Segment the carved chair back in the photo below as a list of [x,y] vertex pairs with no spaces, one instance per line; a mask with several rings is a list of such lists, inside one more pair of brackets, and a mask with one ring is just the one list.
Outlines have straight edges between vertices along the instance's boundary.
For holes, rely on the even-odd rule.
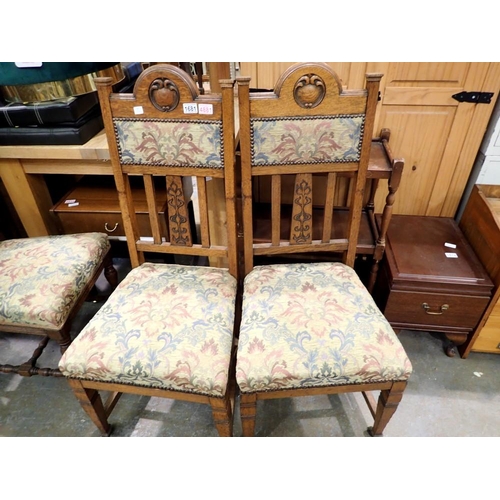
[[[342,254],[342,261],[352,267],[355,258],[378,94],[381,74],[366,74],[366,89],[358,90],[344,90],[338,77],[329,66],[319,63],[301,63],[290,67],[281,77],[272,92],[249,92],[249,78],[237,78],[239,102],[243,230],[245,275],[251,270],[256,257],[314,252],[333,252]],[[334,203],[337,183],[340,176],[352,177],[352,192],[349,198],[349,218],[342,237],[333,237],[335,220]],[[253,201],[254,180],[270,177],[271,204],[267,216],[267,229],[262,225],[263,215],[259,213],[259,228],[255,225],[257,205]],[[326,184],[326,195],[315,197],[314,190],[318,184]],[[259,234],[267,230],[269,235],[266,242],[259,242]],[[284,192],[288,185],[293,189],[291,193]],[[285,205],[284,200],[292,200],[291,206]],[[288,182],[293,175],[293,182]]]
[[[144,252],[203,256],[226,261],[232,276],[237,276],[234,156],[234,82],[230,80],[221,81],[222,94],[200,95],[192,77],[180,68],[167,64],[158,64],[146,69],[137,80],[132,94],[113,94],[110,79],[96,79],[114,174],[132,266],[136,267],[145,261]],[[224,179],[227,221],[227,245],[212,245],[207,184],[211,179]],[[152,237],[146,238],[140,234],[130,178],[139,176],[143,179]],[[199,239],[197,239],[188,211],[189,189],[193,182],[196,186],[197,199],[195,220],[199,223]],[[166,206],[166,222],[161,220],[157,209]]]

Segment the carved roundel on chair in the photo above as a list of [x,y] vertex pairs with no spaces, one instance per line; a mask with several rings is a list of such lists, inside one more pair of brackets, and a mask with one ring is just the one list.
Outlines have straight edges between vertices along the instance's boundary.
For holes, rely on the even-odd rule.
[[298,79],[294,87],[294,98],[297,104],[303,108],[313,108],[319,105],[322,101],[326,92],[326,87],[322,78],[315,74],[307,74]]
[[153,105],[160,111],[167,112],[174,110],[177,106],[179,102],[179,90],[175,83],[166,78],[158,78],[153,80],[149,88],[149,97]]

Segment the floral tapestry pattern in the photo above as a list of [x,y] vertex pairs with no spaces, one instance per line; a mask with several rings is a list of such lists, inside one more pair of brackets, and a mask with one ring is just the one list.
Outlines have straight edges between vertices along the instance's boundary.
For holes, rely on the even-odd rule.
[[255,119],[251,120],[252,145],[252,165],[296,164],[358,161],[359,159],[364,120],[364,115],[353,115],[351,116],[340,116],[309,118],[273,119]]
[[411,364],[398,338],[353,270],[341,263],[315,263],[306,265],[300,264],[276,265],[257,267],[245,278],[243,308],[237,357],[236,375],[238,384],[242,392],[249,392],[296,388],[385,381],[407,380],[411,373]]
[[227,270],[219,268],[145,263],[131,271],[111,295],[108,300],[72,343],[61,359],[59,367],[66,377],[97,380],[168,389],[220,397],[226,393],[233,333],[236,281]]
[[0,324],[37,326],[48,329],[59,329],[64,324],[73,305],[101,262],[104,255],[110,246],[107,235],[99,233],[84,233],[80,234],[6,240],[0,243]]
[[120,161],[125,164],[207,167],[223,168],[223,161],[221,137],[221,121],[199,121],[193,122],[169,120],[150,120],[130,119],[124,120],[114,119],[115,131],[119,146]]

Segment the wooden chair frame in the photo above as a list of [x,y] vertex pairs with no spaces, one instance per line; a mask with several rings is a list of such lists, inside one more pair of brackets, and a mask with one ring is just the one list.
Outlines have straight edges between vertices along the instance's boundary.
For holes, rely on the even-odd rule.
[[[341,252],[346,265],[353,267],[357,251],[357,246],[365,188],[369,170],[368,168],[379,84],[382,74],[366,74],[366,90],[342,90],[339,79],[327,65],[311,63],[293,65],[281,76],[273,92],[249,93],[250,78],[237,78],[239,99],[241,160],[244,263],[244,276],[253,269],[255,257],[260,255],[299,254],[306,252]],[[292,96],[307,74],[310,82],[316,77],[331,84],[332,75],[338,86],[337,96],[318,107],[323,115],[351,113],[365,113],[363,138],[358,163],[312,163],[296,165],[285,163],[261,166],[252,163],[251,118],[299,116],[314,116],[316,104],[303,106],[295,99],[299,107],[294,104]],[[368,430],[371,435],[381,435],[402,397],[407,381],[390,381],[379,383],[341,385],[316,388],[306,388],[245,392],[241,392],[241,417],[244,436],[254,436],[257,401],[267,399],[353,392],[362,392],[374,419],[374,424]],[[280,176],[284,173],[297,175],[296,186],[303,180],[312,188],[312,173],[326,174],[328,184],[321,239],[314,241],[310,235],[299,243],[284,242],[280,235],[281,213],[281,187]],[[269,242],[263,243],[255,242],[253,234],[253,178],[260,175],[270,175],[272,179],[272,234]],[[354,184],[351,200],[347,238],[330,239],[332,223],[331,215],[334,207],[333,194],[337,175],[352,175]],[[394,178],[389,181],[389,192],[385,211],[390,215],[394,194],[399,182],[402,165],[393,158],[388,146],[388,133],[383,133],[381,141],[385,152],[396,166]],[[390,216],[386,218],[386,223],[381,227],[374,255],[379,258],[384,245],[384,238]],[[381,391],[377,404],[369,391]],[[300,210],[306,210],[306,203],[298,201]],[[290,241],[294,238],[295,230],[291,229]],[[373,193],[370,198],[373,205]]]
[[[150,252],[162,255],[183,255],[226,259],[231,274],[237,279],[238,275],[235,194],[234,109],[234,80],[220,80],[222,94],[210,94],[200,95],[192,77],[181,69],[172,65],[158,64],[150,67],[140,75],[135,85],[133,94],[113,94],[110,79],[104,78],[96,79],[117,190],[132,267],[136,267],[145,262],[145,254]],[[201,166],[122,163],[114,130],[113,118],[134,118],[137,107],[141,107],[147,119],[157,119],[188,120],[190,116],[182,110],[185,103],[211,106],[214,113],[206,118],[222,120],[223,160],[222,167]],[[233,417],[235,390],[234,377],[235,351],[233,346],[228,385],[225,397],[218,398],[178,391],[72,378],[68,379],[69,383],[84,409],[103,435],[109,435],[112,429],[107,419],[122,393],[136,394],[174,399],[206,404],[211,406],[216,427],[220,436],[231,436],[233,431]],[[193,243],[185,202],[178,203],[183,194],[177,198],[167,195],[168,205],[168,234],[163,235],[156,211],[157,199],[153,179],[156,175],[167,177],[167,193],[174,184],[182,192],[181,177],[196,177],[200,210],[201,243]],[[227,244],[214,245],[211,241],[208,206],[207,183],[211,178],[224,180],[227,221]],[[143,176],[153,237],[151,241],[144,241],[140,237],[134,206],[129,176]],[[155,91],[155,78],[162,81],[176,95],[168,94],[166,98]],[[105,403],[99,394],[100,390],[111,392]],[[236,306],[235,329],[238,324],[238,302]],[[199,120],[201,116],[197,115],[192,118]]]

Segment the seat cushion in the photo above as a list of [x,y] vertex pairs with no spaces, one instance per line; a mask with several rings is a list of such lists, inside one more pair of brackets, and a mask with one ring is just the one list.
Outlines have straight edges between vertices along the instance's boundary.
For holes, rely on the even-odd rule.
[[101,263],[110,246],[107,235],[99,233],[83,233],[81,234],[52,236],[7,240],[0,243],[0,325],[10,325],[42,328],[52,330],[59,330],[65,323],[75,303]]
[[236,287],[236,280],[225,269],[205,267],[146,263],[132,270],[111,295],[104,305],[73,342],[60,360],[59,368],[66,377],[153,387],[221,397],[226,391],[232,344]]
[[275,265],[255,267],[247,276],[244,284],[243,307],[237,358],[236,376],[241,392],[253,392],[297,388],[402,380],[407,380],[411,372],[411,364],[398,338],[353,269],[341,263],[314,263]]

